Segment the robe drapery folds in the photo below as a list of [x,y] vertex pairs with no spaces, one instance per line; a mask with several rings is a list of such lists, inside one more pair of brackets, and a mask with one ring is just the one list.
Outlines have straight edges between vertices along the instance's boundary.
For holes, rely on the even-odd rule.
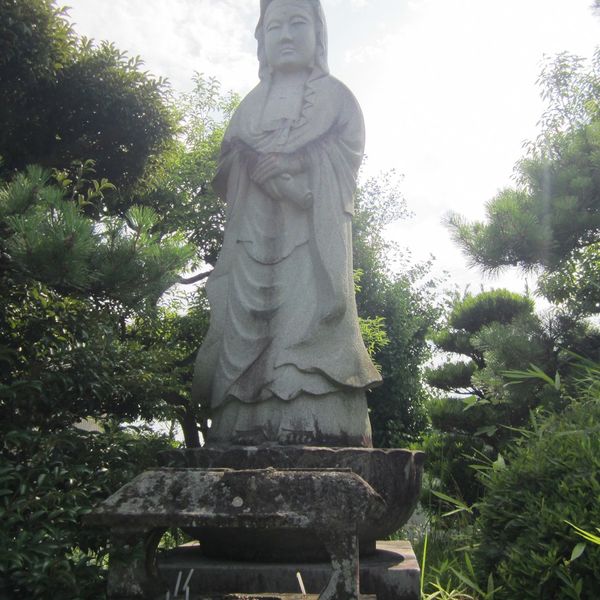
[[[227,221],[222,251],[206,286],[211,312],[211,325],[197,358],[192,396],[201,403],[217,409],[232,401],[250,404],[277,399],[288,403],[302,395],[325,399],[334,392],[360,392],[378,384],[381,379],[366,350],[360,334],[354,294],[351,224],[356,177],[363,155],[364,127],[361,111],[351,92],[335,78],[325,74],[309,82],[301,117],[264,124],[262,113],[269,93],[269,81],[262,81],[240,104],[226,132],[215,187],[227,206]],[[288,178],[304,202],[298,202],[295,194],[276,200],[250,178],[259,154],[286,153],[301,158],[303,172]]]

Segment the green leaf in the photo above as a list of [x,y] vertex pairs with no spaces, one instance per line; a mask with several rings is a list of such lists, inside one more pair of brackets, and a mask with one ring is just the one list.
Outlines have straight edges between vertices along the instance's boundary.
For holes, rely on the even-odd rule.
[[[584,530],[576,526],[570,522],[565,520],[565,522],[569,525],[575,530],[577,534],[593,544],[600,545],[600,536],[594,534]],[[600,529],[598,529],[598,530],[600,534]]]
[[453,567],[451,567],[451,570],[455,575],[457,577],[470,588],[475,591],[482,596],[485,596],[485,594],[474,581]]
[[497,433],[498,429],[499,428],[493,425],[489,425],[489,426],[482,427],[478,429],[475,433],[476,436],[482,436],[484,435],[488,437],[491,437]]
[[502,454],[499,453],[497,458],[495,462],[493,464],[493,469],[496,470],[502,470],[506,468],[506,463],[504,458],[503,458]]
[[577,559],[582,555],[585,550],[587,545],[585,542],[581,542],[574,547],[569,562],[572,562]]
[[472,510],[467,504],[460,500],[449,496],[441,492],[437,491],[431,491],[435,496],[456,507],[456,509],[445,514],[442,516],[447,516],[461,512],[466,511],[464,512],[472,513]]

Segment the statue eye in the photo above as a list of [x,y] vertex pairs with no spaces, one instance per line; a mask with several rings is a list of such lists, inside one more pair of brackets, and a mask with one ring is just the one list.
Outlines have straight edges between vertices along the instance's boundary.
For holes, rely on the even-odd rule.
[[281,26],[281,24],[277,21],[272,21],[268,23],[266,27],[266,31],[269,32],[280,28]]
[[305,19],[301,17],[296,17],[298,18],[294,18],[291,22],[291,25],[296,26],[300,25],[304,25],[308,23],[309,22]]

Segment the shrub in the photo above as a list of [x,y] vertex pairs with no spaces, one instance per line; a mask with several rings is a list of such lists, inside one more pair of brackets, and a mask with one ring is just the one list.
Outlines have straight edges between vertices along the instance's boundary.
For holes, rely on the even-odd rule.
[[485,498],[476,506],[479,510],[480,542],[474,556],[481,576],[491,572],[502,589],[497,595],[498,600],[530,599],[543,600],[564,599],[593,600],[598,597],[598,575],[600,571],[600,547],[588,543],[580,556],[582,539],[566,521],[593,532],[600,522],[600,401],[596,398],[583,402],[575,402],[561,414],[548,417],[542,424],[538,424],[510,454],[507,468],[489,470]]
[[5,431],[0,450],[0,598],[57,598],[69,600],[102,598],[106,547],[105,532],[94,531],[82,524],[82,519],[93,507],[137,474],[152,465],[158,452],[171,446],[169,441],[153,434],[119,430],[102,433],[86,432],[70,429],[57,433],[47,433],[32,429]]
[[446,506],[441,505],[439,499],[433,496],[431,492],[441,492],[452,497],[456,497],[470,505],[481,497],[483,490],[483,485],[473,474],[473,464],[480,461],[482,456],[489,455],[489,448],[482,439],[456,433],[442,433],[434,431],[426,436],[421,447],[427,456],[426,477],[423,487],[422,501],[425,509],[432,518],[446,511]]

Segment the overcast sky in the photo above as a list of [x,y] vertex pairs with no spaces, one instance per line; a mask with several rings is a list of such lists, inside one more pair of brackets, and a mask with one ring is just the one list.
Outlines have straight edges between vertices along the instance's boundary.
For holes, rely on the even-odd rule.
[[[510,182],[514,164],[522,155],[523,141],[536,137],[536,124],[543,109],[536,83],[543,57],[565,51],[590,58],[600,41],[600,19],[593,16],[589,0],[322,0],[329,27],[329,60],[331,73],[346,83],[356,95],[364,111],[367,129],[367,171],[371,174],[393,168],[404,175],[402,190],[415,217],[394,226],[389,233],[419,259],[436,256],[436,271],[450,271],[452,283],[478,291],[482,274],[469,268],[440,221],[452,209],[472,219],[482,218],[485,203]],[[245,95],[257,82],[254,31],[260,0],[66,0],[78,34],[113,41],[120,49],[142,57],[149,72],[168,78],[175,90],[189,90],[194,71],[218,78],[225,88]],[[516,291],[524,291],[524,279],[515,272],[496,279],[485,279],[486,287],[508,286]]]

